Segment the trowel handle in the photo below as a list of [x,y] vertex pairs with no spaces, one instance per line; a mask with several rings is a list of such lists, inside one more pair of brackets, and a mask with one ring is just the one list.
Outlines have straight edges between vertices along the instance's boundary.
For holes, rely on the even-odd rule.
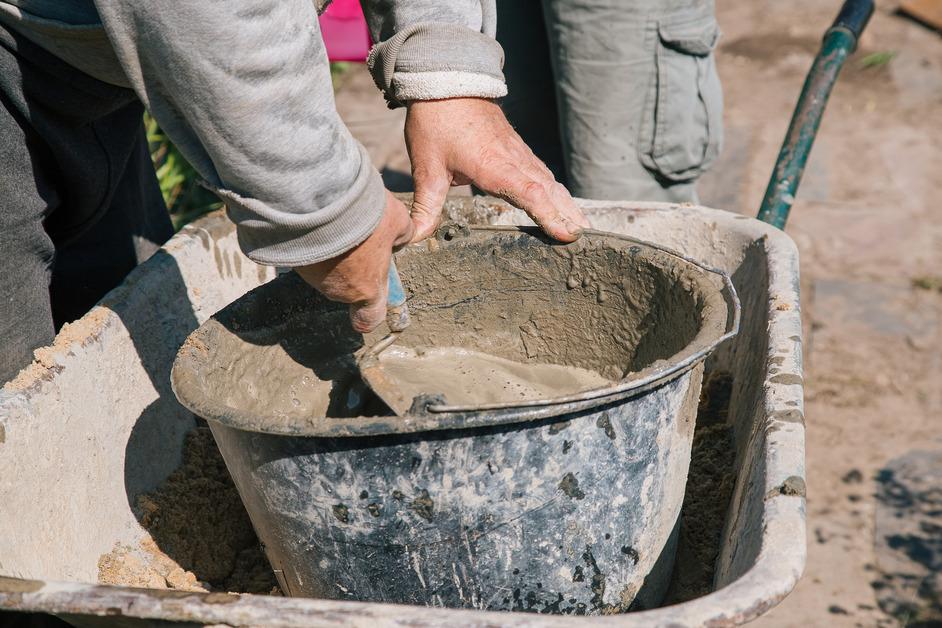
[[391,258],[388,275],[388,285],[387,314],[386,318],[387,324],[392,332],[400,332],[406,329],[411,322],[408,307],[406,303],[406,296],[394,259]]

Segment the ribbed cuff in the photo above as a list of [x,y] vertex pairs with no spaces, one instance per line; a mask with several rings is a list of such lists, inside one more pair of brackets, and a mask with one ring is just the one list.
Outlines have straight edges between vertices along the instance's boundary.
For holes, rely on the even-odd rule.
[[393,76],[392,89],[399,101],[404,102],[418,100],[432,100],[463,97],[496,98],[507,95],[507,88],[504,82],[489,75],[454,71],[456,72],[398,72]]
[[373,166],[364,148],[358,144],[361,160],[359,171],[348,192],[331,204],[308,213],[290,213],[276,210],[256,199],[245,198],[229,190],[213,190],[226,203],[227,213],[236,225],[239,244],[244,253],[252,260],[262,265],[294,267],[316,263],[339,255],[359,244],[372,234],[382,218],[385,206],[385,189],[379,174]]
[[373,47],[366,62],[377,85],[383,92],[391,107],[400,106],[410,100],[422,100],[452,97],[498,97],[507,93],[502,72],[503,50],[492,37],[457,24],[422,23],[403,30],[387,40]]

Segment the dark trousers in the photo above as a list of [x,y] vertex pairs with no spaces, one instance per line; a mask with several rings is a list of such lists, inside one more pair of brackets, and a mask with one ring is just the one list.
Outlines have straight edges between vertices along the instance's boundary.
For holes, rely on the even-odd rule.
[[172,235],[173,229],[156,180],[142,124],[143,107],[132,91],[103,83],[72,67],[0,24],[0,385],[32,361],[32,350],[51,343],[58,327],[81,316]]

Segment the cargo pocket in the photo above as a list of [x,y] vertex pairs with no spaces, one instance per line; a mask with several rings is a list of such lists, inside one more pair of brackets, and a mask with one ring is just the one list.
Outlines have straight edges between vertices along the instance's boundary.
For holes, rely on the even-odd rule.
[[670,181],[681,182],[693,180],[712,163],[720,151],[722,140],[722,91],[712,54],[720,33],[715,19],[711,16],[683,14],[660,20],[657,26],[656,71],[647,96],[644,117],[641,124],[639,144],[640,158],[645,167]]

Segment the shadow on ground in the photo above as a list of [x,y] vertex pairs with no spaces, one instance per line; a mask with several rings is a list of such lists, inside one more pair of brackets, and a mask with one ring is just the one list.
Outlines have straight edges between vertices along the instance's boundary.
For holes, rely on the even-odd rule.
[[882,610],[896,618],[903,626],[925,628],[942,625],[942,451],[913,451],[888,463],[877,475],[875,542],[878,576],[871,584]]

